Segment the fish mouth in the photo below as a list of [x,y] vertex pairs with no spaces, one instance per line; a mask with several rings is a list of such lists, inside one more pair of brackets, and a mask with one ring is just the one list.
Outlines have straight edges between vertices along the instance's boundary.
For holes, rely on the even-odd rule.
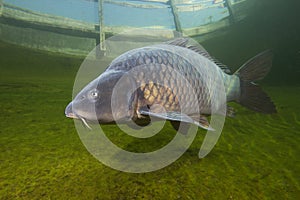
[[81,118],[77,115],[73,113],[66,113],[66,117],[75,119],[79,119]]
[[87,128],[90,130],[92,130],[92,129],[87,122],[87,120],[83,117],[73,112],[72,107],[72,101],[66,108],[65,113],[66,117],[70,118],[77,119],[81,120],[82,124]]

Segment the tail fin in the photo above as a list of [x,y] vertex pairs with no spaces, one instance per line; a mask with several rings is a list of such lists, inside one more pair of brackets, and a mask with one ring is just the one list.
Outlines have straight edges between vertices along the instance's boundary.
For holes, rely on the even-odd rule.
[[269,114],[277,112],[275,106],[268,95],[257,85],[252,82],[263,79],[271,69],[273,55],[272,51],[268,50],[259,54],[248,61],[235,73],[240,79],[241,94],[238,102],[242,105],[248,108],[258,112]]

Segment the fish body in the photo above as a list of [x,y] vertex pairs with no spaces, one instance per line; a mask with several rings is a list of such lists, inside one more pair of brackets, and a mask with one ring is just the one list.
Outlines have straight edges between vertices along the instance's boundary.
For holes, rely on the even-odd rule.
[[[272,61],[272,53],[268,51],[262,53],[250,60],[235,73],[231,75],[229,68],[215,60],[205,49],[200,46],[188,45],[188,39],[184,38],[179,38],[172,41],[165,43],[131,50],[114,59],[104,72],[80,91],[73,101],[68,105],[65,111],[67,117],[76,118],[80,118],[87,127],[87,122],[111,123],[119,120],[130,119],[137,122],[148,116],[169,120],[172,122],[182,122],[195,124],[202,128],[209,129],[209,123],[204,116],[212,114],[212,106],[216,109],[221,108],[226,102],[235,101],[251,109],[265,113],[274,113],[276,110],[274,105],[266,94],[253,82],[262,78],[267,74],[270,69]],[[114,93],[114,89],[120,87],[116,96]],[[221,95],[225,95],[225,103],[224,100]],[[176,123],[171,124],[176,128]]]

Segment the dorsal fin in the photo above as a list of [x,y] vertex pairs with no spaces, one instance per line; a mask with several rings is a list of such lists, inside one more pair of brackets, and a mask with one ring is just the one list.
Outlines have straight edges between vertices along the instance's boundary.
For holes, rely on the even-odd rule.
[[166,44],[178,46],[185,47],[187,47],[187,44],[189,40],[188,38],[180,37],[179,38],[175,38],[175,39],[165,42]]
[[178,46],[182,47],[187,48],[194,51],[198,53],[202,53],[204,52],[208,54],[209,55],[207,51],[206,51],[204,47],[197,43],[197,45],[198,46],[189,44],[190,40],[189,38],[179,37],[181,38],[176,38],[170,41],[164,42],[167,44],[171,45]]
[[215,58],[210,55],[205,49],[204,47],[199,44],[195,45],[193,45],[189,44],[189,38],[180,37],[170,41],[164,43],[166,44],[183,47],[191,50],[207,58],[213,62],[219,67],[223,70],[222,71],[228,74],[231,74],[231,70],[225,65],[220,62]]

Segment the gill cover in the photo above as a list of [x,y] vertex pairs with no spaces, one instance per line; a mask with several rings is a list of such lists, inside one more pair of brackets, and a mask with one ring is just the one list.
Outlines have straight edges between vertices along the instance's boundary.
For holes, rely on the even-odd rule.
[[115,121],[117,122],[128,121],[135,117],[136,116],[137,98],[137,84],[133,76],[123,72],[119,74],[120,76],[119,80],[118,80],[113,88],[111,98],[111,107],[112,115]]

